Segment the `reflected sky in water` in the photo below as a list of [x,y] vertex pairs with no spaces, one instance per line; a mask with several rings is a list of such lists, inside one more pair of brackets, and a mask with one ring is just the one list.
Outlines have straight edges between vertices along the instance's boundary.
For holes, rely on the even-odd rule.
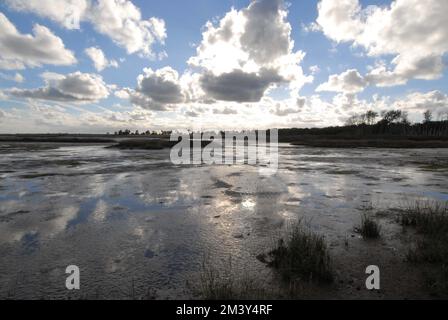
[[129,297],[132,285],[132,294],[144,297],[149,288],[157,292],[157,298],[184,298],[190,295],[185,284],[197,275],[205,256],[211,257],[214,265],[224,268],[230,256],[236,267],[260,274],[270,273],[255,257],[263,252],[290,220],[306,219],[312,228],[323,233],[332,241],[344,237],[359,216],[359,208],[371,204],[376,208],[400,207],[410,200],[427,198],[448,201],[446,172],[425,170],[423,165],[448,160],[448,150],[313,149],[282,145],[279,150],[279,171],[271,176],[260,175],[257,167],[249,165],[217,166],[173,166],[169,160],[169,150],[153,151],[124,151],[105,149],[100,146],[68,146],[27,152],[2,145],[0,164],[0,297],[37,298],[66,298],[71,296],[64,288],[66,265],[75,264],[81,268],[83,294],[90,297],[103,296],[120,298]]

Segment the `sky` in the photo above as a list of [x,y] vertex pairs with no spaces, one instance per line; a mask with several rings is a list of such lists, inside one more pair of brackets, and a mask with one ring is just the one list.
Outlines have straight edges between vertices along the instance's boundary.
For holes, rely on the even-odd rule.
[[3,0],[0,4],[0,133],[111,133],[121,129],[140,130],[259,129],[281,127],[320,127],[342,125],[351,116],[371,110],[378,111],[400,109],[408,112],[411,121],[421,121],[424,110],[431,110],[434,119],[446,119],[448,115],[448,80],[447,75],[448,53],[448,0],[311,0],[301,1],[265,0],[195,0],[191,1],[97,0]]

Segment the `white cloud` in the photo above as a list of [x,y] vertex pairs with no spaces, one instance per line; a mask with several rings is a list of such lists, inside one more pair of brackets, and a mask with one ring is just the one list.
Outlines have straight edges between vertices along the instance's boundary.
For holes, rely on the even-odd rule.
[[42,76],[46,82],[46,86],[36,89],[22,89],[14,88],[6,90],[6,93],[13,96],[21,98],[26,98],[55,101],[81,103],[91,103],[108,97],[109,93],[109,89],[104,82],[100,75],[76,72],[67,75],[63,75],[52,73],[44,73]]
[[185,101],[185,96],[180,81],[178,72],[170,67],[166,67],[155,71],[150,68],[144,68],[143,73],[137,77],[137,88],[135,89],[124,88],[115,92],[115,96],[124,99],[130,99],[131,103],[141,108],[161,111],[170,109],[175,105]]
[[225,107],[222,109],[214,109],[213,112],[214,114],[227,115],[234,115],[238,114],[238,111],[236,109],[229,107]]
[[12,81],[18,83],[22,83],[26,80],[25,79],[22,74],[18,73],[16,73],[13,75],[6,74],[4,73],[0,73],[0,78],[1,78],[8,81]]
[[383,63],[374,68],[366,75],[366,79],[372,84],[381,87],[386,87],[406,84],[409,79],[434,80],[440,78],[445,67],[442,55],[431,55],[420,57],[403,56],[399,55],[392,61],[392,65],[395,65],[394,69],[387,68]]
[[55,65],[71,65],[77,62],[73,52],[66,49],[62,40],[54,34],[47,28],[38,24],[34,25],[33,30],[33,35],[25,34],[21,34],[2,12],[0,12],[0,47],[0,69],[23,69],[26,67],[39,67],[46,64]]
[[312,75],[314,75],[320,72],[321,70],[319,66],[318,65],[314,65],[309,68],[309,69]]
[[355,93],[363,91],[367,85],[367,81],[360,75],[358,71],[354,69],[350,69],[338,75],[330,75],[329,80],[326,82],[318,86],[316,90],[318,92],[325,91],[329,91],[347,93]]
[[360,16],[361,7],[357,0],[321,0],[318,5],[318,12],[319,14],[316,20],[317,25],[311,31],[321,31],[329,38],[337,42],[347,41],[351,41],[357,37],[362,31],[362,24]]
[[18,83],[22,83],[26,80],[25,79],[20,73],[16,73],[14,76],[13,80]]
[[338,109],[341,111],[354,111],[355,113],[359,113],[363,112],[368,109],[367,102],[358,99],[357,95],[353,93],[339,93],[333,97],[332,103],[336,109]]
[[301,110],[296,106],[289,106],[286,104],[279,102],[278,102],[271,108],[270,112],[275,115],[281,117],[288,116],[292,114],[296,114]]
[[[270,87],[282,84],[287,84],[295,95],[305,83],[312,81],[312,77],[304,75],[300,64],[305,55],[302,51],[293,52],[294,43],[291,37],[291,27],[287,20],[287,8],[282,0],[255,0],[248,7],[238,11],[233,9],[222,18],[216,26],[210,22],[206,24],[201,44],[197,48],[197,54],[188,60],[189,66],[201,68],[203,75],[201,83],[204,90],[214,98],[220,100],[229,100],[234,97],[236,101],[259,101]],[[230,84],[228,79],[237,79],[239,83]],[[251,95],[247,94],[251,90],[256,92]],[[227,88],[228,92],[223,91]]]
[[411,111],[415,111],[421,113],[426,110],[430,110],[436,113],[439,112],[448,112],[448,95],[436,90],[428,92],[424,93],[416,92],[409,94],[403,99],[399,101],[394,103],[394,107],[400,109],[404,109]]
[[60,24],[68,29],[79,29],[79,23],[82,17],[85,15],[90,3],[90,0],[66,0],[62,1],[48,0],[5,0],[6,4],[11,8],[17,11],[33,12],[37,14],[48,18]]
[[112,67],[117,68],[119,63],[115,60],[108,60],[105,55],[103,51],[100,48],[96,47],[90,47],[85,50],[85,54],[91,59],[94,65],[95,69],[99,72],[103,71],[104,69],[108,67]]
[[116,91],[115,90],[114,95],[118,98],[123,99],[123,100],[131,98],[130,97],[130,92],[129,94],[130,89],[120,89]]
[[4,132],[24,132],[31,133],[54,132],[64,132],[75,133],[84,132],[99,133],[112,132],[127,128],[145,130],[154,128],[153,123],[153,116],[152,112],[138,108],[131,109],[124,107],[115,107],[122,109],[118,111],[102,108],[96,111],[56,102],[32,100],[26,102],[22,108],[10,108],[7,113],[3,111],[5,118],[1,125]]
[[300,103],[298,92],[304,84],[312,81],[312,76],[305,76],[300,64],[306,54],[301,51],[293,52],[294,44],[291,38],[291,25],[286,21],[287,11],[283,1],[255,0],[248,7],[238,11],[232,8],[220,21],[217,26],[210,22],[206,24],[201,44],[197,48],[197,54],[188,60],[190,67],[181,75],[169,66],[158,70],[144,69],[144,73],[137,78],[137,85],[135,89],[125,88],[115,91],[115,96],[124,99],[129,99],[133,105],[152,110],[169,112],[183,107],[188,109],[182,113],[191,117],[210,109],[204,107],[192,108],[195,104],[212,107],[213,114],[233,114],[233,108],[228,104],[226,110],[220,102],[237,103],[245,103],[253,105],[269,95],[269,90],[281,85],[287,88],[296,108]]
[[32,12],[40,16],[48,18],[69,29],[80,29],[80,22],[90,22],[96,31],[109,37],[113,42],[127,50],[129,54],[137,53],[146,57],[157,58],[151,47],[156,43],[163,43],[166,38],[166,30],[164,20],[153,17],[146,20],[142,18],[140,9],[128,0],[6,0],[10,8],[20,11]]
[[276,70],[262,70],[258,73],[246,73],[240,70],[236,70],[231,72],[222,74],[217,76],[212,73],[207,73],[203,75],[200,81],[203,89],[208,95],[217,100],[225,101],[248,102],[259,102],[269,87],[273,84],[280,83],[284,80],[277,74]]
[[354,46],[363,47],[370,56],[377,57],[385,55],[394,55],[391,67],[383,66],[370,72],[366,77],[370,78],[370,83],[382,86],[388,86],[404,84],[410,79],[419,79],[430,80],[439,78],[442,74],[444,69],[443,57],[448,51],[448,28],[446,16],[448,9],[448,0],[395,0],[388,6],[369,6],[363,9],[358,0],[321,0],[318,6],[319,15],[316,21],[325,35],[332,40],[339,42],[352,42]]
[[141,14],[140,9],[135,6],[131,1],[125,0],[98,0],[98,3],[92,6],[88,13],[89,20],[97,31],[108,36],[118,45],[126,49],[129,54],[138,53],[146,57],[154,57],[152,50],[152,45],[157,42],[163,43],[166,37],[166,32],[164,20],[153,17],[147,20],[143,20]]
[[144,69],[144,74],[139,75],[137,79],[138,81],[137,91],[152,99],[154,102],[165,104],[173,104],[181,102],[184,100],[181,87],[179,83],[179,76],[176,70],[175,70],[170,67],[167,67],[154,71],[150,68]]

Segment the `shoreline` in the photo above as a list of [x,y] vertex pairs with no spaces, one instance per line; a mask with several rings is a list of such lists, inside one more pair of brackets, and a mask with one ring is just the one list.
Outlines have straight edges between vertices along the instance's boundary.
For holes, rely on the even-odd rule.
[[438,140],[417,140],[401,139],[397,140],[373,139],[318,139],[304,139],[290,142],[291,145],[296,146],[302,146],[326,148],[384,148],[407,149],[438,148],[448,148],[448,141]]
[[[59,143],[82,144],[113,144],[107,148],[124,149],[159,150],[173,147],[177,142],[169,140],[169,136],[121,136],[107,135],[85,134],[14,134],[8,135],[4,134],[0,134],[0,143]],[[435,138],[427,139],[417,137],[399,138],[392,137],[370,138],[346,138],[316,136],[279,136],[279,143],[288,143],[292,146],[302,146],[322,148],[378,148],[415,149],[448,148],[448,140]],[[203,141],[202,146],[208,145],[209,141]]]

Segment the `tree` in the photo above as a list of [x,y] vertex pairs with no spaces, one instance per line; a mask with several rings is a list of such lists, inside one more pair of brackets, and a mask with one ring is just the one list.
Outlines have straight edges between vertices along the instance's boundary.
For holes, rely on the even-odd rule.
[[359,124],[360,125],[365,125],[367,121],[367,116],[366,114],[362,114],[358,116]]
[[372,125],[375,123],[375,119],[378,117],[378,113],[374,111],[370,110],[366,113],[367,124]]
[[432,112],[430,110],[426,110],[423,114],[424,118],[424,123],[428,123],[432,121]]
[[358,115],[354,115],[350,117],[349,117],[346,122],[346,125],[349,126],[355,126],[359,125],[360,119],[359,121],[359,117]]
[[410,122],[408,118],[409,115],[407,111],[401,111],[400,119],[400,123],[407,125],[410,125]]
[[383,111],[382,114],[381,113],[383,119],[381,120],[388,124],[395,122],[400,119],[401,119],[402,115],[402,111],[400,110],[392,110],[388,111]]

